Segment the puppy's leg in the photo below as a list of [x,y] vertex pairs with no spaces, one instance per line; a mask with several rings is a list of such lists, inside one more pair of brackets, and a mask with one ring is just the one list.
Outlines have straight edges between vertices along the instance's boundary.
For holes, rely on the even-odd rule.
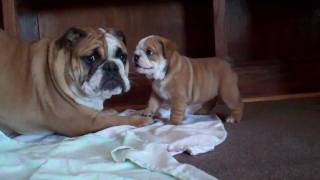
[[194,113],[196,115],[206,115],[210,113],[211,111],[215,106],[217,102],[217,97],[213,98],[215,99],[209,100],[209,101],[204,103],[201,108]]
[[231,114],[227,117],[226,122],[235,123],[233,122],[238,122],[241,120],[243,112],[243,108],[244,106],[241,100],[239,89],[237,83],[237,78],[236,74],[232,73],[225,77],[221,85],[220,90],[220,94],[222,98],[222,99],[230,109],[231,110]]
[[155,116],[153,115],[157,112],[161,105],[163,101],[163,100],[154,93],[152,92],[151,96],[148,102],[148,107],[144,110],[143,115],[146,116],[150,117]]
[[185,113],[187,106],[186,98],[178,97],[173,97],[171,101],[171,106],[170,123],[177,125],[181,123],[184,118]]

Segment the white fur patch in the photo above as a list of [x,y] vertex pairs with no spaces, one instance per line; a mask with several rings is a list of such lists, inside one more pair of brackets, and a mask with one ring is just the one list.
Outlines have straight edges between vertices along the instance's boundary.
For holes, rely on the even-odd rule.
[[115,63],[119,68],[119,73],[121,77],[121,78],[124,82],[124,87],[125,87],[124,91],[126,92],[129,91],[130,87],[130,84],[125,72],[125,68],[121,60],[113,58],[110,58],[109,61],[111,61]]
[[170,97],[170,93],[165,90],[166,85],[166,81],[159,80],[155,80],[154,82],[153,80],[152,87],[154,91],[154,93],[155,91],[157,95],[166,100],[170,99],[171,95]]
[[115,54],[116,51],[119,46],[119,40],[115,37],[112,35],[108,33],[105,33],[105,37],[106,41],[108,44],[108,60],[113,62],[118,66],[119,72],[119,73],[121,77],[124,82],[125,90],[124,90],[125,92],[129,91],[130,87],[130,84],[127,76],[125,72],[125,66],[121,60],[119,59],[114,58]]
[[143,74],[144,74],[148,77],[146,78],[157,80],[163,80],[165,77],[165,73],[166,75],[165,69],[167,65],[167,60],[163,57],[161,55],[161,59],[157,62],[149,60],[148,56],[147,56],[144,47],[143,49],[146,40],[155,36],[153,35],[146,37],[139,41],[138,45],[137,46],[135,52],[136,55],[140,56],[139,58],[138,65],[141,67],[136,67],[137,72]]
[[99,96],[100,87],[100,83],[103,77],[103,73],[102,66],[104,65],[101,65],[92,76],[88,82],[84,82],[81,88],[87,95],[92,96]]
[[119,46],[120,43],[118,39],[111,34],[109,33],[105,33],[104,36],[108,46],[108,59],[113,57],[116,51]]
[[103,110],[103,103],[105,99],[109,99],[112,95],[116,95],[120,94],[122,90],[121,87],[118,87],[110,91],[111,90],[107,90],[101,91],[100,89],[100,85],[103,75],[102,65],[100,66],[99,66],[97,70],[90,79],[89,81],[83,83],[81,87],[82,91],[86,94],[87,97],[76,98],[76,100],[79,104],[99,110]]
[[103,110],[103,104],[105,99],[109,99],[112,95],[116,95],[121,93],[122,89],[119,87],[118,87],[114,89],[110,91],[110,90],[101,91],[98,96],[94,96],[86,97],[77,98],[75,99],[77,103],[85,106],[88,107],[95,109],[99,111]]

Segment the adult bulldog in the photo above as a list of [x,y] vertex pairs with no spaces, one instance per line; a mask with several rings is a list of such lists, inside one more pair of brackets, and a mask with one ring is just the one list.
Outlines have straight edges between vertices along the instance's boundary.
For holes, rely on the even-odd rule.
[[129,90],[130,86],[127,75],[128,75],[127,51],[125,45],[125,39],[122,32],[112,30],[85,28],[70,28],[63,36],[54,40],[44,39],[32,44],[27,43],[12,37],[0,30],[0,126],[2,130],[11,130],[23,134],[42,131],[54,131],[69,136],[75,136],[99,130],[107,127],[126,124],[137,126],[142,126],[151,122],[150,118],[137,116],[129,117],[118,116],[114,113],[106,111],[102,111],[104,100],[109,98],[113,95],[120,94]]

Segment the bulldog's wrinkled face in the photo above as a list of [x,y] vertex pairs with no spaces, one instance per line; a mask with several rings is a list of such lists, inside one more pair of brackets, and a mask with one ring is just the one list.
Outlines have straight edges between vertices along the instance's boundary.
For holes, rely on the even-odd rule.
[[171,55],[175,49],[173,44],[168,40],[164,38],[159,36],[151,35],[140,40],[138,44],[134,53],[135,53],[133,59],[136,69],[137,73],[145,74],[149,79],[160,80],[164,79],[167,70]]
[[102,105],[104,100],[109,98],[113,95],[120,94],[129,90],[130,86],[128,78],[129,64],[127,61],[127,50],[125,44],[125,39],[123,33],[110,29],[106,30],[101,28],[99,29],[88,29],[70,28],[56,43],[59,47],[69,53],[71,62],[66,62],[65,70],[66,74],[66,80],[73,94],[77,94],[75,100],[80,104],[100,110],[104,107]]

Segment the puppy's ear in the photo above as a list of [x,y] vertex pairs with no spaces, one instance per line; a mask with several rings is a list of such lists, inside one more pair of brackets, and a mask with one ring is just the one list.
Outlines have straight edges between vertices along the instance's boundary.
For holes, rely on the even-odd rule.
[[106,32],[111,34],[113,35],[121,41],[126,45],[127,45],[126,40],[126,38],[123,32],[122,31],[111,28],[106,28]]
[[176,52],[176,46],[173,42],[169,40],[164,38],[160,38],[159,42],[161,46],[163,55],[164,58],[169,59],[170,59],[172,55],[174,52],[175,50]]
[[56,42],[56,45],[60,48],[66,47],[67,48],[71,48],[75,46],[81,39],[87,36],[87,33],[83,30],[75,27],[71,27],[65,32],[63,36],[59,38]]

